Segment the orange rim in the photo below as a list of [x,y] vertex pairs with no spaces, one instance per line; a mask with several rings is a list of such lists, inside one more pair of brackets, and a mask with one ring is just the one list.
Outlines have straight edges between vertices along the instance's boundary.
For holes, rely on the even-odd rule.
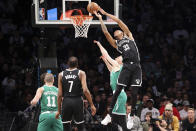
[[73,20],[73,24],[80,26],[82,26],[84,21],[91,21],[93,18],[93,16],[85,15],[76,15],[69,17]]

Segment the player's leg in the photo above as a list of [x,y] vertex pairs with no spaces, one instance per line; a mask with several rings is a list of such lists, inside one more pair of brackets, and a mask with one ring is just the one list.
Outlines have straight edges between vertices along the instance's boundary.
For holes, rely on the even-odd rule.
[[119,125],[123,130],[124,131],[128,131],[127,127],[126,116],[127,115],[122,115],[112,114],[112,123]]
[[126,114],[126,108],[127,96],[125,92],[124,93],[124,89],[120,94],[117,100],[117,105],[116,103],[114,110],[113,108],[113,112],[112,112],[114,117],[112,117],[113,121],[122,127],[123,131],[129,130],[127,129]]
[[50,126],[50,119],[48,115],[48,113],[44,114],[40,114],[38,128],[37,126],[37,131],[45,131],[49,130]]
[[64,131],[71,131],[71,124],[73,113],[73,102],[72,98],[68,97],[64,97],[63,101],[62,112],[62,118]]
[[136,65],[133,71],[131,79],[131,89],[132,87],[131,98],[132,98],[131,101],[132,108],[131,115],[134,115],[136,110],[135,108],[137,100],[137,97],[138,91],[141,86],[142,82],[142,74],[141,67],[140,65]]
[[112,110],[113,110],[114,106],[116,103],[118,97],[122,90],[123,89],[131,82],[129,82],[131,75],[130,70],[128,68],[126,64],[124,64],[122,69],[119,75],[117,82],[117,87],[115,93],[113,95],[112,100],[110,105],[110,109],[109,113],[111,114]]
[[74,106],[74,120],[75,118],[74,123],[76,124],[79,131],[83,131],[84,129],[84,112],[83,99],[81,97],[77,97],[76,99],[75,97]]
[[51,115],[51,119],[52,127],[52,131],[63,131],[63,125],[61,117],[58,118],[60,119],[56,119],[55,117],[55,113],[54,113],[52,114]]

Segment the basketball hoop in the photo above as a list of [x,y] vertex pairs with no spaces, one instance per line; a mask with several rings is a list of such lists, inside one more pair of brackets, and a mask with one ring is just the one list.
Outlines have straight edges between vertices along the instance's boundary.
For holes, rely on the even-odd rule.
[[78,15],[72,16],[70,18],[72,23],[75,29],[75,38],[79,37],[83,37],[87,38],[88,30],[93,18],[93,16],[85,15],[80,14],[82,15]]

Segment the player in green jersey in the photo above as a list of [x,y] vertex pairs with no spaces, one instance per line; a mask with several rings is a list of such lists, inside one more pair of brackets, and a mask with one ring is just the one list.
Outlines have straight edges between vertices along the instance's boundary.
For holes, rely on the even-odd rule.
[[54,81],[54,77],[53,74],[49,73],[47,73],[44,78],[45,85],[37,89],[36,95],[35,96],[31,102],[31,105],[36,105],[40,99],[41,107],[41,113],[39,117],[39,122],[38,126],[37,131],[63,131],[63,126],[61,118],[57,119],[56,120],[55,115],[58,109],[57,98],[58,92],[58,88],[57,88],[53,85]]
[[[108,114],[105,118],[101,123],[101,124],[106,125],[111,122],[111,117],[112,117],[112,122],[121,126],[123,130],[123,131],[127,130],[126,119],[126,106],[127,96],[124,90],[123,89],[118,97],[117,101],[114,108],[112,112],[112,116]],[[113,93],[115,92],[117,83],[117,80],[121,70],[122,70],[122,56],[115,58],[115,60],[111,58],[107,52],[103,47],[100,42],[96,41],[94,41],[98,46],[102,54],[101,58],[105,63],[107,67],[110,72],[110,85],[112,89]]]

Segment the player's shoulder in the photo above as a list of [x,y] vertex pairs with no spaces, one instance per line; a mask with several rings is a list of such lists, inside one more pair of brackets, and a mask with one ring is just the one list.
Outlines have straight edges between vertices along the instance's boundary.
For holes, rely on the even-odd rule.
[[85,74],[85,71],[79,69],[79,74]]
[[38,88],[39,89],[43,89],[43,91],[46,86],[44,85]]
[[58,91],[58,88],[55,86],[53,86],[53,89],[56,91]]
[[44,84],[43,86],[40,87],[36,90],[39,91],[43,92],[45,88]]
[[64,71],[61,71],[59,74],[59,76],[63,76]]

